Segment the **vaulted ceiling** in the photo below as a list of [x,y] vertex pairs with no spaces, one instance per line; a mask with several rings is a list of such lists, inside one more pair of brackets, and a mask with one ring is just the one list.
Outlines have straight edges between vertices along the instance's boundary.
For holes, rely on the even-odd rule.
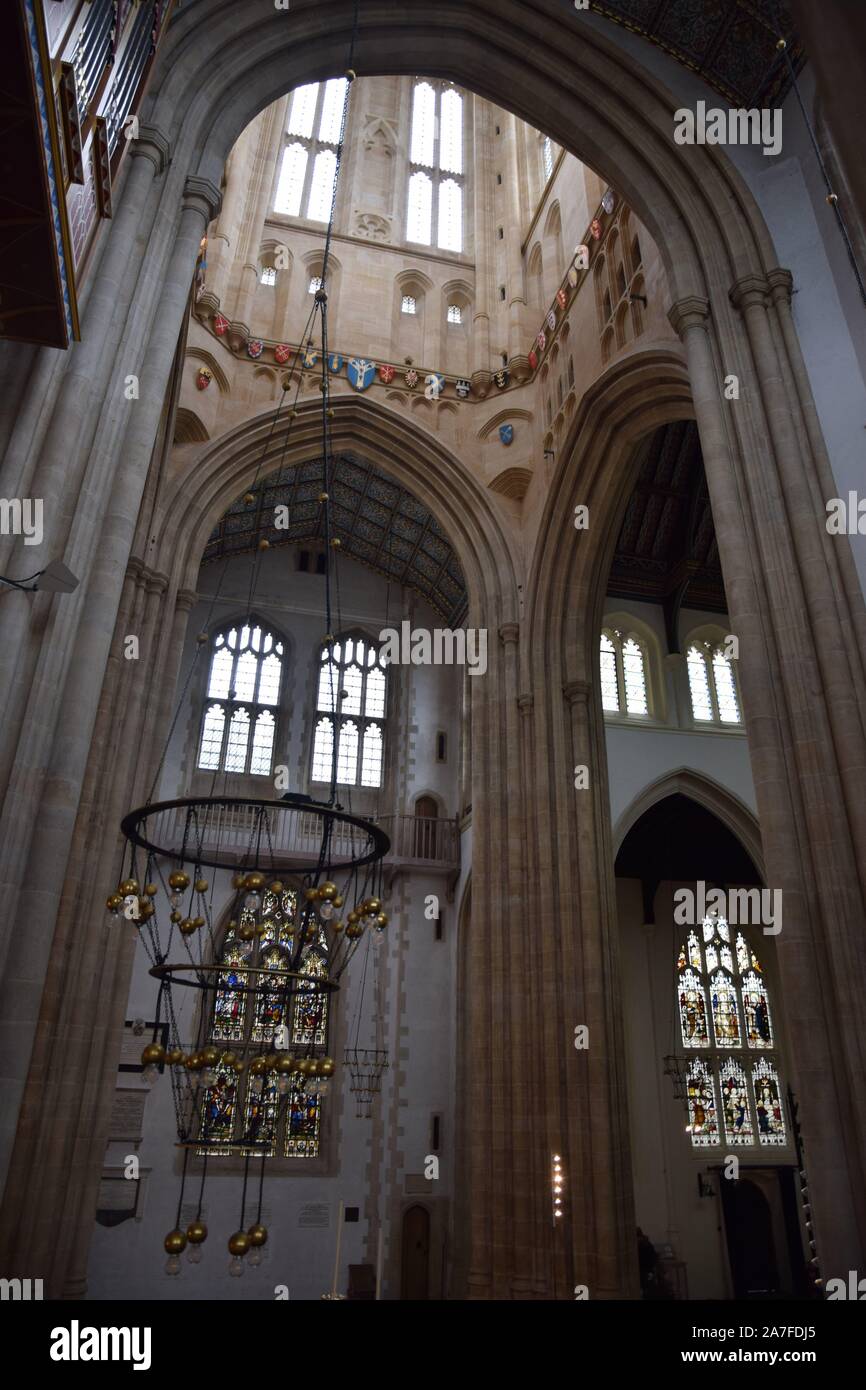
[[[467,600],[463,574],[450,540],[427,508],[408,492],[361,457],[346,453],[335,457],[330,488],[332,533],[341,540],[341,552],[422,595],[451,627],[465,619]],[[324,543],[323,509],[318,500],[324,484],[321,459],[299,466],[285,467],[260,482],[253,492],[256,501],[247,504],[242,496],[231,506],[211,535],[203,559],[204,564],[255,550],[264,538],[274,547]],[[288,506],[289,528],[275,528],[275,507]]]
[[801,67],[805,57],[786,0],[591,0],[593,10],[639,34],[672,55],[735,105],[748,107],[780,104],[790,84],[785,57],[776,47],[780,32],[787,40],[795,68]]

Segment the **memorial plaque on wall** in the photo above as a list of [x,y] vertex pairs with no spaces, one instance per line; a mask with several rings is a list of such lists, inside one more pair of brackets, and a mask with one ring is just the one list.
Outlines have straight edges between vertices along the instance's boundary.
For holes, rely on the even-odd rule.
[[112,1227],[136,1216],[138,1206],[140,1183],[138,1179],[103,1174],[99,1187],[96,1214],[97,1223],[107,1227]]
[[[142,1051],[147,1044],[154,1040],[154,1029],[157,1028],[156,1041],[164,1047],[168,1047],[168,1025],[164,1023],[157,1026],[155,1022],[145,1022],[142,1031],[136,1031],[134,1022],[128,1019],[124,1024],[119,1065],[119,1071],[141,1073],[143,1069],[141,1058]],[[164,1064],[159,1066],[160,1075],[164,1070]]]
[[298,1227],[330,1227],[330,1205],[326,1203],[309,1203],[300,1208],[298,1219]]
[[142,1138],[144,1109],[148,1093],[145,1089],[126,1089],[117,1089],[114,1099],[109,1124],[109,1141],[126,1141],[132,1143],[140,1143]]

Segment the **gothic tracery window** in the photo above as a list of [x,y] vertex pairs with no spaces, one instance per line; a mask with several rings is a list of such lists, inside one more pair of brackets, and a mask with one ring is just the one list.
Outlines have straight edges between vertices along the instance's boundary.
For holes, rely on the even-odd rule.
[[687,666],[693,715],[695,720],[700,722],[738,725],[742,723],[739,699],[732,659],[728,656],[722,643],[709,641],[694,641],[689,645],[687,653]]
[[374,644],[362,636],[348,636],[322,649],[317,683],[316,722],[313,748],[312,781],[331,782],[336,737],[336,779],[338,785],[377,789],[382,783],[387,682],[385,667]]
[[788,1142],[778,1062],[775,1056],[769,997],[761,966],[741,930],[732,944],[730,924],[712,913],[703,921],[701,935],[691,930],[677,957],[677,1002],[683,1048],[700,1050],[687,1063],[688,1130],[694,1148],[720,1144],[743,1146],[779,1146]]
[[[252,1076],[246,1064],[285,1027],[289,1045],[286,1050],[311,1047],[323,1056],[328,1046],[329,997],[302,985],[286,1007],[284,986],[277,982],[273,991],[259,995],[254,1008],[249,1006],[254,996],[246,993],[247,971],[289,969],[298,921],[298,895],[295,889],[283,887],[279,893],[266,888],[262,903],[262,934],[254,931],[255,917],[243,912],[238,923],[230,923],[221,951],[209,1032],[211,1042],[220,1050],[227,1048],[213,1070],[212,1084],[205,1089],[202,1102],[202,1126],[208,1154],[231,1153],[219,1145],[250,1140],[252,1153],[260,1152],[263,1141],[269,1154],[293,1158],[317,1157],[320,1142],[321,1098],[293,1087],[290,1077],[272,1072]],[[301,957],[301,975],[312,977],[326,974],[327,949],[323,933],[318,940],[306,946]]]
[[647,657],[644,647],[634,634],[627,634],[618,629],[607,629],[602,632],[600,643],[600,659],[602,704],[605,711],[622,713],[630,715],[649,715],[647,668]]
[[463,251],[464,190],[463,127],[464,100],[455,88],[418,81],[413,89],[406,230],[407,240],[429,245],[435,244],[440,250]]
[[292,93],[286,130],[286,138],[274,202],[274,211],[293,217],[303,216],[312,221],[325,222],[329,220],[335,185],[337,156],[347,79],[341,78],[299,87]]
[[276,724],[284,661],[283,643],[276,635],[256,623],[230,626],[218,632],[213,639],[197,767],[201,770],[268,776],[271,772]]

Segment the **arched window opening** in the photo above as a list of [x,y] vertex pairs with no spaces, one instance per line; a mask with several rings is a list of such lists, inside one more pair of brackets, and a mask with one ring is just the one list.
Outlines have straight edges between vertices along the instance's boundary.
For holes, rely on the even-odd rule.
[[618,629],[609,629],[602,632],[600,642],[600,663],[602,706],[605,711],[633,716],[645,716],[649,715],[647,656],[644,646],[634,634],[627,634]]
[[[715,912],[703,919],[700,936],[692,929],[677,958],[677,998],[682,1044],[685,1049],[700,1049],[702,1055],[690,1059],[687,1069],[688,1133],[695,1148],[726,1144],[746,1147],[783,1145],[788,1141],[778,1059],[773,1054],[774,1042],[769,995],[760,964],[741,929],[733,947],[729,922]],[[721,1110],[721,1129],[716,1104]]]
[[[218,959],[219,968],[210,1019],[209,1037],[218,1050],[231,1046],[213,1069],[213,1083],[203,1092],[202,1125],[207,1134],[207,1154],[215,1157],[237,1151],[223,1146],[248,1140],[266,1144],[269,1156],[313,1158],[319,1155],[322,1095],[293,1088],[291,1077],[274,1071],[258,1076],[251,1074],[245,1062],[262,1054],[262,1044],[275,1043],[278,1030],[287,1028],[291,1047],[301,1047],[318,1055],[327,1054],[329,1018],[328,996],[302,984],[287,1004],[284,986],[258,995],[253,1008],[248,987],[252,972],[288,969],[293,958],[298,920],[297,890],[279,884],[263,891],[261,933],[259,937],[254,916],[245,910],[237,923],[230,923]],[[304,947],[299,968],[303,977],[321,977],[327,973],[327,945],[323,932],[317,940]],[[250,1148],[249,1153],[261,1155],[261,1147]]]
[[274,201],[274,210],[283,215],[294,217],[304,216],[312,221],[325,222],[329,220],[335,187],[337,156],[347,82],[344,77],[297,88],[292,95],[286,129],[287,142],[283,153]]
[[732,660],[722,644],[709,641],[696,641],[689,646],[687,652],[687,664],[693,716],[697,722],[729,725],[741,725],[742,719],[737,685]]
[[377,647],[365,637],[349,636],[334,643],[332,650],[327,645],[321,650],[316,705],[317,716],[313,745],[311,780],[315,782],[331,782],[336,736],[336,780],[339,785],[374,789],[382,786],[387,684],[386,671]]
[[464,99],[456,88],[420,81],[415,84],[413,91],[406,229],[406,240],[431,246],[435,229],[438,249],[461,252],[464,244],[463,182]]
[[204,713],[197,765],[199,769],[268,776],[271,772],[276,728],[276,717],[283,672],[284,647],[281,640],[256,623],[222,629],[213,639]]
[[417,798],[414,809],[415,817],[414,858],[431,860],[436,858],[436,839],[438,808],[436,800],[431,796],[422,796]]

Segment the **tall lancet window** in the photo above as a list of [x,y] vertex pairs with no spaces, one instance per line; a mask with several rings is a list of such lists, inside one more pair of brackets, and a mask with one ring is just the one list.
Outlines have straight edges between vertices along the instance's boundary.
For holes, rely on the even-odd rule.
[[275,635],[257,624],[230,626],[213,637],[204,713],[197,764],[198,769],[267,776],[271,773],[277,714],[284,662],[283,642]]
[[308,85],[295,89],[290,98],[285,141],[274,199],[274,210],[279,214],[322,222],[329,220],[335,185],[337,154],[347,82],[345,77]]
[[332,651],[326,646],[321,651],[317,687],[316,718],[312,762],[312,782],[330,782],[336,743],[336,778],[338,785],[373,789],[382,786],[384,735],[387,701],[386,671],[377,647],[364,636],[345,636],[334,643]]
[[733,661],[726,651],[724,643],[702,640],[690,642],[687,652],[687,664],[693,715],[696,722],[729,725],[741,725],[742,717]]
[[[787,1144],[787,1120],[773,1027],[769,994],[762,968],[742,929],[732,927],[723,917],[710,913],[699,928],[690,929],[677,958],[677,1005],[682,1046],[691,1055],[687,1065],[688,1131],[694,1148],[718,1145],[758,1147],[777,1147]],[[746,890],[738,890],[737,901],[743,899]]]
[[406,233],[406,240],[461,253],[464,245],[464,99],[454,87],[418,80],[413,89]]
[[649,715],[647,667],[647,655],[644,647],[635,634],[612,628],[603,630],[600,641],[600,661],[602,704],[605,711],[636,716]]

